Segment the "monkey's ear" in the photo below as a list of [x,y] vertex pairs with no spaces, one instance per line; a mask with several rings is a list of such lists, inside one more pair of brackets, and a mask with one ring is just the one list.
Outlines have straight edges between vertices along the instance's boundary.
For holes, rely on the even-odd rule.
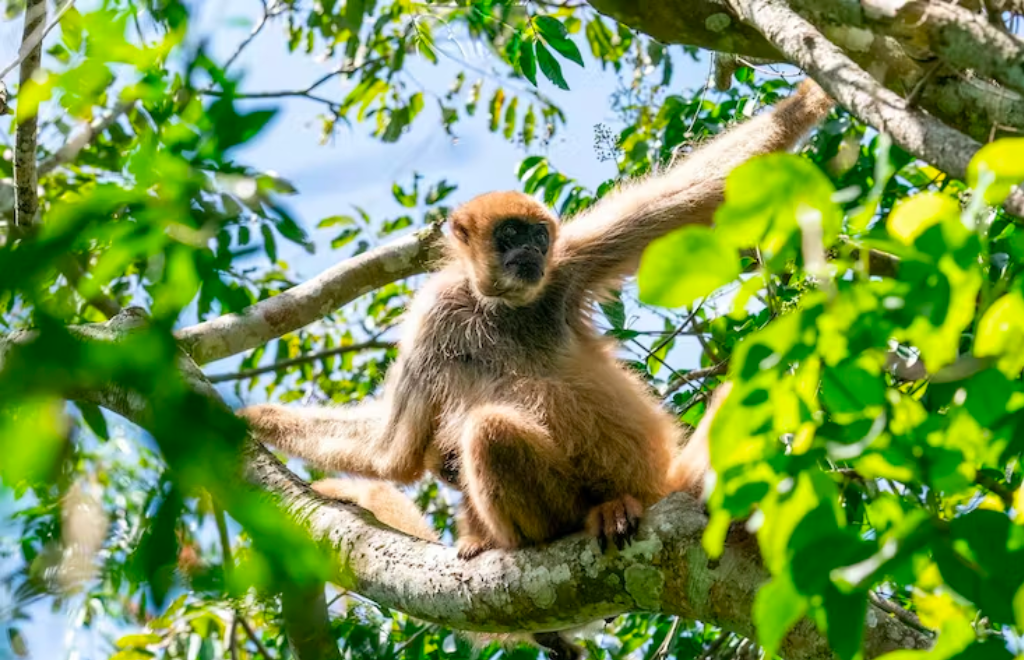
[[469,245],[469,233],[468,229],[462,221],[456,218],[452,218],[451,223],[453,233],[458,240],[465,244]]

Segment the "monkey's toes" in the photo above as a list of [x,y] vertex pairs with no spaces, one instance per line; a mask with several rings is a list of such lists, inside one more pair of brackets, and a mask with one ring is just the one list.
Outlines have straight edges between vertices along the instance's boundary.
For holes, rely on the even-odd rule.
[[631,542],[637,533],[643,512],[643,508],[639,501],[628,495],[619,498],[594,507],[589,514],[587,520],[587,529],[590,534],[596,537],[602,551],[606,551],[611,542],[620,550],[624,549],[625,545]]
[[456,543],[458,557],[463,560],[469,560],[488,550],[493,548],[493,544],[483,538],[470,535],[458,539]]

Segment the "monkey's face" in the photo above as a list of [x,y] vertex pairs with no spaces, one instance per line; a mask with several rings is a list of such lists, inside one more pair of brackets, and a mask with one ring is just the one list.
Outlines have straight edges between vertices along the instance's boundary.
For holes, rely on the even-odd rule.
[[499,222],[495,227],[492,237],[492,248],[494,252],[496,264],[495,280],[499,289],[509,291],[527,291],[540,286],[546,273],[550,243],[550,236],[547,224],[528,221],[520,218],[508,218]]
[[488,193],[472,200],[456,211],[451,218],[456,253],[460,256],[475,290],[485,298],[496,299],[513,306],[522,306],[530,303],[538,297],[546,283],[553,244],[556,238],[557,220],[542,204],[521,193]]

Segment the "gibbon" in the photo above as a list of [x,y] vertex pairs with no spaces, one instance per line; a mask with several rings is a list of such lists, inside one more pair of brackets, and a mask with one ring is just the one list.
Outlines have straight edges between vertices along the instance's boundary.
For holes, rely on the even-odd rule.
[[458,522],[458,554],[466,560],[488,549],[538,544],[585,529],[603,546],[621,547],[633,537],[645,508],[677,489],[700,494],[708,464],[706,440],[685,443],[684,432],[635,375],[616,361],[611,343],[597,333],[589,316],[594,303],[634,271],[644,248],[655,239],[687,224],[710,224],[723,195],[725,176],[753,156],[791,147],[832,109],[833,101],[810,79],[774,109],[722,134],[664,172],[613,192],[575,219],[562,224],[543,204],[519,192],[494,192],[473,199],[451,213],[447,265],[430,277],[411,303],[396,361],[387,372],[382,401],[352,408],[291,408],[267,403],[240,410],[259,439],[326,469],[409,484],[429,471],[455,482],[465,495]]

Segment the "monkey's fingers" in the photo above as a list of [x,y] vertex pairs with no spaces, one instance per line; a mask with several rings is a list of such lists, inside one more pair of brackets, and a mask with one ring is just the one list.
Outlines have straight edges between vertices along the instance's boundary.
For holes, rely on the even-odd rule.
[[607,550],[609,543],[614,543],[617,548],[621,550],[632,541],[638,531],[643,512],[643,507],[636,499],[629,495],[625,495],[619,498],[594,507],[587,518],[587,531],[597,539],[602,552]]
[[463,560],[469,560],[486,551],[494,547],[493,543],[488,540],[478,536],[471,535],[467,535],[458,539],[456,543],[458,557]]

